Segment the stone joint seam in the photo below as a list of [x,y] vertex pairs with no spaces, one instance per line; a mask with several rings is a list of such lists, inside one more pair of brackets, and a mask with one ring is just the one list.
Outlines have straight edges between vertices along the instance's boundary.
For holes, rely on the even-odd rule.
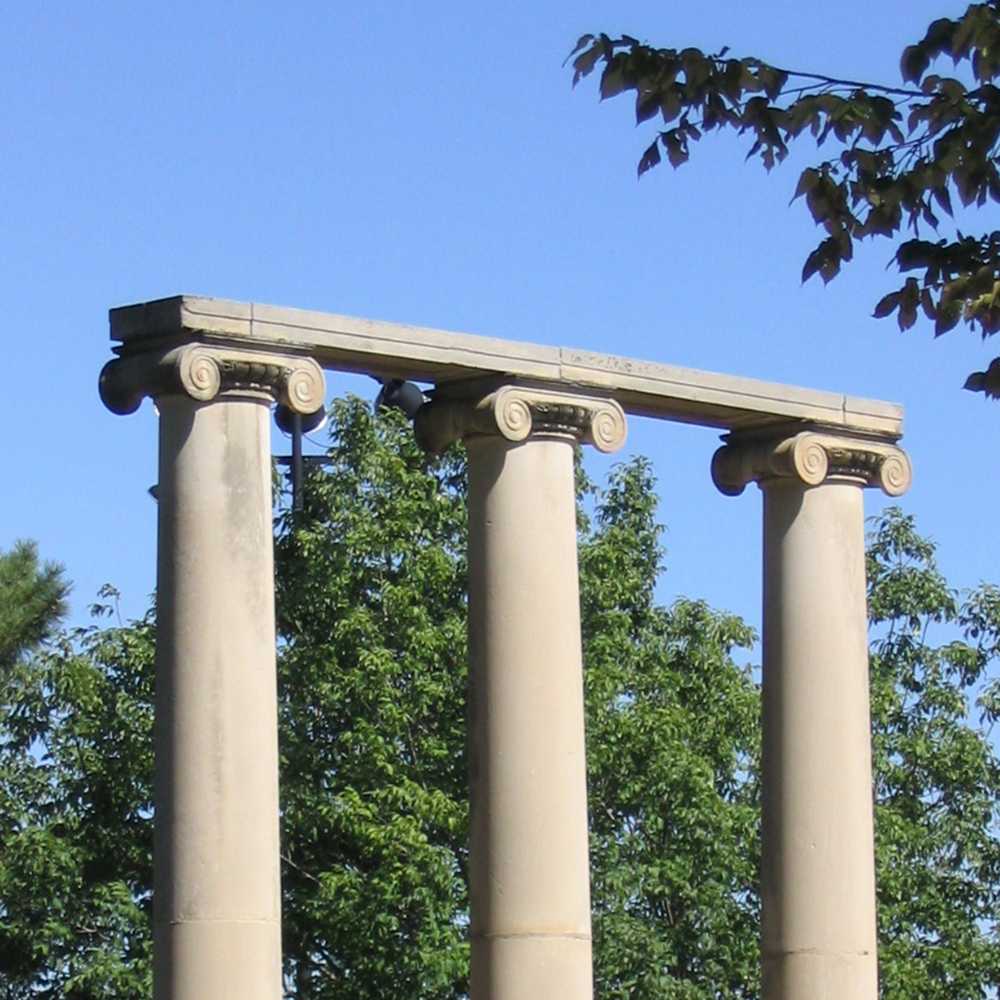
[[813,431],[803,431],[797,434],[768,440],[733,440],[721,447],[712,458],[712,478],[721,492],[733,496],[741,494],[749,482],[755,481],[761,484],[783,479],[796,480],[805,486],[816,486],[829,481],[853,482],[863,486],[877,486],[891,497],[901,496],[912,482],[912,470],[908,456],[895,444]]
[[805,948],[772,950],[767,948],[762,950],[762,957],[767,959],[800,956],[815,956],[819,957],[832,956],[838,956],[868,958],[876,953],[867,949],[856,950],[842,949],[830,949],[803,947]]
[[181,918],[169,918],[161,920],[154,920],[154,925],[181,927],[192,924],[228,924],[271,926],[280,925],[280,918],[246,918],[224,917],[183,917]]
[[487,941],[502,940],[527,940],[538,939],[575,940],[587,942],[592,942],[592,934],[577,932],[558,933],[554,932],[522,932],[500,933],[470,933],[470,939]]

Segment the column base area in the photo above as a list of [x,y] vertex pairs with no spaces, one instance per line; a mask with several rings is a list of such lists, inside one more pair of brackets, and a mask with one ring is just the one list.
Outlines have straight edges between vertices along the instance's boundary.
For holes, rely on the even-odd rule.
[[849,1000],[876,1000],[879,991],[876,955],[842,952],[801,952],[766,956],[762,960],[762,1000]]
[[593,993],[592,968],[592,948],[589,936],[575,935],[538,935],[474,938],[471,942],[470,993],[471,1000],[552,1000],[557,997],[561,1000],[591,1000]]
[[157,924],[154,929],[154,1000],[281,1000],[281,925],[275,921],[218,921],[200,920],[171,924]]

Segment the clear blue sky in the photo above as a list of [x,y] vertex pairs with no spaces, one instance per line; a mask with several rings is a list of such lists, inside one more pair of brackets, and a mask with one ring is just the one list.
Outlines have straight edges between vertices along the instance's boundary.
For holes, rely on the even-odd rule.
[[[155,579],[155,506],[145,491],[156,480],[156,422],[149,402],[132,418],[113,417],[98,401],[96,376],[109,355],[108,308],[182,292],[321,310],[619,354],[901,402],[916,480],[903,505],[939,544],[941,562],[956,587],[1000,578],[995,446],[1000,408],[960,389],[966,374],[992,356],[970,333],[958,329],[936,344],[925,326],[900,334],[893,322],[870,319],[873,303],[892,286],[889,245],[869,247],[832,285],[799,284],[800,265],[818,237],[801,203],[788,207],[804,156],[766,176],[736,140],[704,141],[677,174],[664,166],[637,182],[635,164],[652,135],[634,127],[627,98],[600,104],[592,80],[573,91],[564,58],[582,32],[624,31],[657,44],[752,52],[783,66],[895,83],[899,54],[936,16],[961,12],[965,3],[889,0],[875,11],[870,2],[622,2],[230,3],[7,0],[0,42],[0,293],[4,301],[0,548],[30,537],[75,580],[74,617],[80,621],[101,582],[121,588],[126,615],[142,614]],[[760,495],[722,498],[709,479],[713,431],[633,419],[629,447],[655,461],[670,556],[662,593],[703,597],[760,624]],[[368,380],[330,379],[337,391],[373,392]],[[989,206],[974,224],[997,227],[997,207]],[[869,513],[884,501],[869,491]]]

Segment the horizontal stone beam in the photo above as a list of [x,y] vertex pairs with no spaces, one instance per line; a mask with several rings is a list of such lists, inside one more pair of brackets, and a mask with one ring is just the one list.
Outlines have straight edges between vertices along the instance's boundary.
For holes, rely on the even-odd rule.
[[244,349],[280,351],[313,357],[324,368],[433,383],[439,387],[462,379],[502,377],[596,390],[616,400],[629,413],[733,430],[799,422],[849,429],[855,433],[896,440],[902,433],[902,407],[895,404],[567,348],[552,347],[266,305],[232,302],[196,296],[178,296],[111,310],[111,334],[123,356],[179,341],[221,342]]

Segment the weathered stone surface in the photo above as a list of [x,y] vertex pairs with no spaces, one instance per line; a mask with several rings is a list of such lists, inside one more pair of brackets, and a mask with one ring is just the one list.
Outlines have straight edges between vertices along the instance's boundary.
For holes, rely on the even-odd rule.
[[219,396],[202,403],[182,393],[160,397],[159,513],[155,713],[154,936],[154,1000],[277,1000],[281,995],[281,941],[277,713],[269,408],[267,399]]
[[515,377],[603,391],[630,413],[732,429],[800,420],[896,439],[902,432],[902,409],[898,405],[567,348],[544,346],[265,305],[238,303],[193,296],[177,297],[111,310],[111,332],[124,354],[159,341],[219,340],[313,356],[323,367],[440,384],[482,376]]
[[721,492],[737,496],[751,480],[759,482],[764,498],[761,832],[762,1000],[877,1000],[878,984],[863,497],[863,488],[876,485],[891,497],[903,494],[913,477],[907,455],[891,441],[839,432],[793,429],[769,436],[765,431],[733,433],[712,459],[712,476]]
[[437,398],[419,409],[414,422],[417,441],[427,451],[439,453],[455,441],[476,434],[497,434],[512,442],[524,441],[533,434],[561,436],[583,443],[592,444],[603,453],[611,453],[621,448],[626,438],[626,421],[624,411],[614,400],[575,393],[515,385],[506,385],[484,396]]
[[764,607],[762,687],[762,997],[766,1000],[878,1000],[878,981],[863,504],[861,484],[835,480],[811,487],[788,476],[764,483]]
[[757,481],[763,484],[778,478],[793,478],[805,486],[815,486],[827,481],[853,482],[863,486],[877,486],[891,497],[901,496],[912,483],[912,468],[907,454],[894,444],[876,440],[814,431],[799,431],[786,436],[741,438],[737,435],[715,453],[712,462],[712,476],[719,490],[728,495],[739,495],[750,481]]
[[136,411],[145,396],[184,395],[195,401],[207,402],[221,395],[273,399],[302,414],[312,414],[325,403],[325,380],[321,367],[311,358],[191,343],[180,347],[127,354],[106,364],[100,375],[99,388],[103,403],[114,412],[125,415]]

